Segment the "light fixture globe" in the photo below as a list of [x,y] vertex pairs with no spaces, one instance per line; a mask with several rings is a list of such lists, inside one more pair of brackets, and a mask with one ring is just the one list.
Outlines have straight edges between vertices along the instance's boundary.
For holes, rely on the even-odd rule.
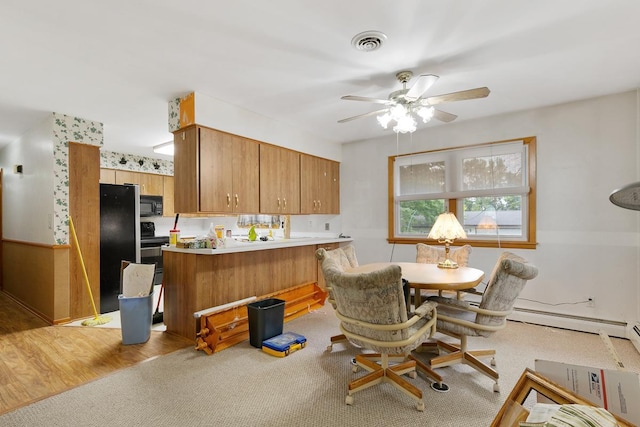
[[445,260],[438,263],[438,268],[458,268],[458,264],[449,258],[450,245],[455,239],[466,238],[468,237],[455,215],[450,212],[445,212],[438,216],[428,236],[428,238],[437,240],[440,243],[445,243]]

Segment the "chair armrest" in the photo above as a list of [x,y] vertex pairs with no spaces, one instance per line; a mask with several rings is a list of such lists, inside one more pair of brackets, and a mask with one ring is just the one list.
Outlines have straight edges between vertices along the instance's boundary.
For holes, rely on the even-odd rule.
[[417,308],[414,312],[415,315],[421,318],[433,312],[437,305],[437,302],[433,301],[426,301]]
[[493,316],[500,317],[505,317],[512,313],[514,310],[502,311],[483,309],[478,307],[467,301],[449,298],[435,296],[433,297],[429,297],[429,300],[437,302],[440,305],[453,309],[464,311],[468,311],[483,315]]
[[472,306],[468,301],[462,300],[455,298],[450,298],[438,296],[432,296],[428,298],[428,301],[435,302],[440,305],[443,305],[451,308],[463,310],[469,310]]

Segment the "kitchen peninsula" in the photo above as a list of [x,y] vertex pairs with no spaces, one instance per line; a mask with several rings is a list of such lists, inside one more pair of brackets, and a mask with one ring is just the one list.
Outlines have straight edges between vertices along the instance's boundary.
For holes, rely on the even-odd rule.
[[308,238],[278,239],[274,241],[231,242],[223,248],[213,249],[187,249],[172,247],[163,247],[164,285],[164,321],[167,327],[167,332],[183,336],[195,341],[198,325],[193,313],[254,296],[258,297],[309,283],[319,283],[321,287],[323,282],[317,261],[314,254],[318,248],[333,249],[352,240],[343,238]]

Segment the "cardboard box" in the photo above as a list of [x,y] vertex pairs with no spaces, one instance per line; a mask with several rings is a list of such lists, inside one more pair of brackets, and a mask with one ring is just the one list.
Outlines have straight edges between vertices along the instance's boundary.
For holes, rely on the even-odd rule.
[[622,370],[610,370],[543,360],[535,360],[535,370],[543,376],[598,406],[636,425],[640,425],[640,406],[636,403],[640,402],[640,374]]

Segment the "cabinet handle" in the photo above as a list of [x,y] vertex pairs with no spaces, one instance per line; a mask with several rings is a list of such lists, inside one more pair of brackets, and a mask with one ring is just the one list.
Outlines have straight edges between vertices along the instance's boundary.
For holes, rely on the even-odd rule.
[[321,202],[322,201],[318,200],[318,209],[322,208],[321,207]]
[[280,199],[278,196],[277,200],[277,204],[279,210],[280,208]]
[[283,204],[284,202],[283,207],[283,209],[286,209],[287,205],[286,198],[283,198]]
[[231,203],[230,195],[228,192],[226,197],[227,199],[227,207],[230,207],[230,201]]
[[235,205],[236,209],[238,207],[239,199],[238,194],[235,194]]
[[313,208],[314,212],[316,210],[316,206],[317,204],[316,200],[313,200]]

